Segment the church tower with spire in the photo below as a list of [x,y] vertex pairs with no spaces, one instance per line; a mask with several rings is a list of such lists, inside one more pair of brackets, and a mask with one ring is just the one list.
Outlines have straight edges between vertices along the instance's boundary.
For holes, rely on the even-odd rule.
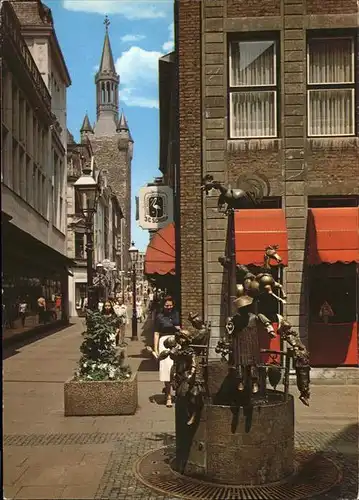
[[95,76],[96,94],[96,122],[92,128],[87,112],[80,131],[82,142],[90,141],[99,168],[107,170],[108,183],[116,195],[124,216],[121,227],[122,235],[121,234],[123,261],[123,270],[128,269],[129,257],[128,249],[131,243],[131,165],[133,154],[133,141],[124,112],[119,116],[119,89],[120,77],[116,71],[109,36],[109,28],[110,22],[107,15],[104,22],[105,28],[105,35],[99,69]]
[[98,136],[108,136],[116,134],[116,127],[118,119],[119,91],[119,76],[116,72],[109,36],[108,29],[110,22],[106,16],[105,23],[105,36],[99,69],[95,76],[96,92],[96,99],[97,121],[95,128],[95,134]]

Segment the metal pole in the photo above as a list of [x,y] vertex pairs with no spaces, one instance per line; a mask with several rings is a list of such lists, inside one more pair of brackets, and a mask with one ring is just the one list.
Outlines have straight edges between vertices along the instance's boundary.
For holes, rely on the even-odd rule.
[[87,273],[88,295],[88,308],[93,311],[96,305],[95,303],[93,281],[93,228],[92,221],[88,223],[87,228],[86,234],[87,238],[86,244],[87,260]]
[[132,336],[131,340],[136,341],[134,340],[138,340],[137,323],[137,318],[136,297],[136,265],[137,264],[133,263],[132,272],[133,295],[132,316]]
[[229,299],[230,302],[228,306],[228,310],[230,317],[236,313],[236,308],[234,302],[236,298],[236,259],[235,238],[234,215],[234,210],[230,208],[228,215],[228,219],[229,225],[228,229],[229,237],[229,256],[230,260],[229,267],[229,292],[230,290]]
[[125,293],[124,289],[125,283],[125,279],[124,272],[125,274],[124,265],[124,252],[123,239],[124,223],[124,219],[121,219],[120,225],[121,229],[120,240],[120,249],[121,253],[120,256],[121,262],[120,260],[121,276],[121,282],[122,298],[123,304],[125,301]]

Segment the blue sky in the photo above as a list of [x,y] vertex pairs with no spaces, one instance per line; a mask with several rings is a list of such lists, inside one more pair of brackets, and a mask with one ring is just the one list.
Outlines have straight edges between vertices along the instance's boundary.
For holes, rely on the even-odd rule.
[[111,23],[109,29],[111,44],[117,70],[120,76],[120,107],[125,113],[134,141],[134,156],[132,166],[132,203],[133,207],[132,234],[137,247],[141,250],[145,250],[148,240],[148,232],[140,229],[134,219],[134,199],[139,189],[154,177],[160,175],[158,168],[158,151],[159,147],[158,128],[158,57],[173,50],[173,0],[148,1],[136,0],[44,0],[52,11],[57,35],[73,84],[68,90],[67,112],[68,128],[75,135],[75,140],[79,140],[79,131],[86,110],[93,124],[96,117],[96,106],[94,76],[100,61],[105,30],[103,22],[107,13]]

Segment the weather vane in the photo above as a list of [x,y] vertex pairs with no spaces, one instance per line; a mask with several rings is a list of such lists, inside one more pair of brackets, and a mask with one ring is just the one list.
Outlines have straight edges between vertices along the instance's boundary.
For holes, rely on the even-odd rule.
[[107,31],[110,24],[110,21],[107,15],[105,17],[104,24],[106,28]]

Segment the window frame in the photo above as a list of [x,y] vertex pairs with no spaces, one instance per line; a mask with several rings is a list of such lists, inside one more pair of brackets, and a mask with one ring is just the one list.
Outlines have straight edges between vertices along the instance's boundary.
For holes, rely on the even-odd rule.
[[[309,34],[307,38],[306,45],[307,52],[306,55],[306,64],[307,78],[306,85],[307,117],[307,132],[308,138],[321,138],[344,137],[355,137],[357,128],[356,117],[357,94],[356,89],[356,42],[355,35],[350,32],[348,33],[339,33],[335,35],[323,34]],[[351,90],[352,96],[351,116],[352,116],[353,129],[351,134],[341,134],[337,133],[333,134],[315,134],[311,133],[310,126],[311,117],[310,108],[310,93],[314,91],[330,91],[332,90]],[[339,82],[309,83],[310,67],[310,43],[314,41],[323,40],[344,40],[346,39],[351,40],[351,50],[352,78],[352,82]]]
[[[75,230],[74,233],[74,251],[75,259],[78,260],[85,260],[86,258],[86,247],[85,234],[81,232]],[[79,253],[77,250],[78,250],[78,246],[79,244],[81,248]]]
[[[228,140],[245,140],[276,139],[280,137],[280,121],[278,115],[280,108],[279,104],[280,94],[280,39],[277,32],[263,32],[254,36],[252,33],[246,36],[236,36],[228,38],[228,49],[227,62],[228,66],[227,75],[227,83],[228,81],[227,94],[228,124]],[[275,134],[271,135],[240,136],[236,136],[232,134],[233,119],[232,114],[232,94],[239,94],[246,92],[274,92],[274,124]],[[233,43],[242,43],[244,42],[272,42],[274,46],[273,65],[274,63],[274,83],[269,85],[232,85],[232,61],[231,48]]]
[[[328,323],[332,325],[348,324],[356,322],[358,317],[356,290],[356,267],[355,263],[346,264],[340,263],[331,264],[323,263],[316,266],[311,266],[309,270],[309,293],[308,297],[309,301],[308,314],[309,324],[311,325],[323,322],[319,318],[320,305],[321,301],[317,301],[319,295],[318,290],[327,290],[327,300],[332,308],[335,315]],[[346,308],[338,307],[338,304],[343,305],[344,301],[337,300],[333,300],[333,295],[330,297],[332,291],[337,289],[344,285],[352,288],[353,293],[346,302],[350,306]],[[338,280],[335,285],[331,284]]]

